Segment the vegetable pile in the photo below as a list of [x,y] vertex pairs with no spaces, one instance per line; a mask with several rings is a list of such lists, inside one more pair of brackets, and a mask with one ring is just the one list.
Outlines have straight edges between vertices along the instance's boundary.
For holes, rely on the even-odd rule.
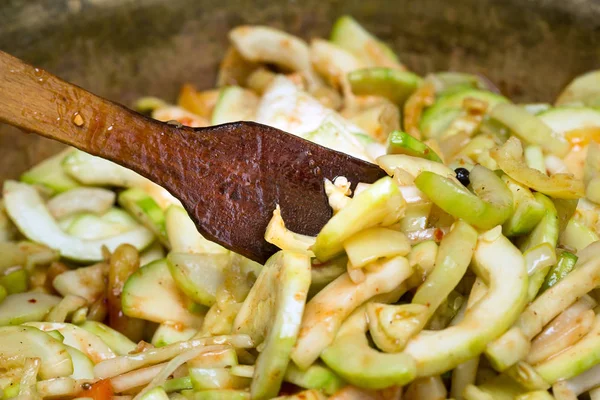
[[198,400],[263,399],[518,399],[522,400],[600,398],[600,70],[576,78],[553,104],[514,104],[478,75],[442,71],[421,77],[407,70],[393,52],[349,16],[336,21],[330,40],[305,41],[267,26],[241,26],[230,31],[230,45],[219,71],[217,89],[202,91],[183,85],[176,106],[155,98],[140,98],[137,108],[157,119],[196,127],[247,119],[267,124],[336,150],[379,164],[389,175],[372,184],[351,185],[343,176],[323,183],[334,215],[315,238],[289,231],[277,206],[264,238],[281,249],[262,266],[203,238],[179,202],[162,188],[131,171],[106,160],[70,148],[32,168],[17,181],[5,181],[0,208],[0,392],[2,398],[183,399]]

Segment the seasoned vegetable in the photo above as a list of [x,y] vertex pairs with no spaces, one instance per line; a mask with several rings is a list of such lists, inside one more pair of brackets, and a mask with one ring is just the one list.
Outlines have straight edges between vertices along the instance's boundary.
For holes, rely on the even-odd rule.
[[102,247],[106,246],[109,250],[113,250],[121,243],[131,243],[139,249],[144,248],[152,242],[152,234],[144,228],[134,229],[123,234],[104,239],[92,240],[81,240],[66,234],[59,228],[43,203],[41,198],[34,188],[28,185],[7,180],[4,185],[4,194],[7,210],[19,228],[29,239],[46,245],[51,248],[59,250],[64,257],[83,262],[97,261],[102,260]]
[[502,181],[493,172],[482,166],[473,167],[469,177],[474,194],[469,191],[461,184],[451,179],[426,171],[422,172],[415,180],[415,185],[423,192],[439,207],[456,218],[460,218],[481,229],[489,229],[506,221],[512,212],[513,206],[513,195]]
[[135,318],[139,318],[161,323],[168,321],[194,327],[199,326],[202,321],[202,316],[191,311],[193,304],[177,287],[170,273],[166,260],[158,260],[141,268],[131,275],[124,285],[122,295],[122,308],[125,315]]
[[33,167],[17,181],[5,181],[0,208],[0,395],[3,399],[188,400],[268,399],[313,400],[493,400],[600,399],[600,109],[600,76],[597,70],[575,79],[554,103],[513,104],[482,75],[444,71],[421,77],[405,68],[390,48],[347,15],[337,20],[330,39],[303,39],[270,27],[246,25],[234,28],[214,88],[200,91],[184,83],[175,105],[153,97],[139,99],[136,109],[156,119],[194,127],[251,119],[380,166],[389,176],[374,182],[354,182],[351,176],[323,176],[322,185],[333,216],[318,232],[292,231],[282,216],[291,213],[272,203],[273,217],[264,230],[264,239],[280,249],[263,266],[204,238],[180,202],[166,190],[134,172],[105,159],[71,148]]
[[24,362],[29,358],[38,358],[41,362],[39,372],[41,378],[46,379],[58,377],[67,376],[73,373],[73,365],[70,357],[64,345],[55,339],[43,332],[33,327],[22,326],[14,327],[0,327],[0,340],[1,344],[0,355],[4,361],[4,366],[8,368],[19,366],[23,366]]
[[405,257],[398,256],[378,263],[365,272],[365,279],[359,284],[353,283],[346,272],[328,285],[308,302],[302,321],[302,325],[296,345],[291,355],[292,360],[301,368],[306,368],[319,357],[319,355],[334,339],[337,331],[344,320],[361,304],[379,294],[391,293],[401,285],[410,275],[412,271]]
[[515,138],[511,138],[500,148],[492,153],[492,157],[498,162],[498,166],[509,176],[517,182],[544,194],[561,199],[574,199],[584,197],[584,187],[581,181],[568,174],[556,174],[550,177],[537,170],[528,167],[522,160],[523,151],[522,146],[519,140]]
[[420,157],[437,162],[442,162],[439,156],[428,146],[424,143],[405,133],[400,131],[395,131],[390,133],[388,138],[387,151],[388,154],[406,154],[411,156]]
[[286,369],[289,362],[289,356],[297,339],[305,303],[310,283],[310,262],[308,257],[300,253],[282,251],[275,254],[267,261],[235,320],[233,331],[237,333],[247,334],[258,344],[262,343],[262,351],[257,359],[251,387],[252,397],[256,399],[267,399],[275,396],[278,392]]
[[343,250],[343,242],[353,234],[363,229],[380,225],[384,226],[393,224],[400,219],[405,206],[405,202],[398,188],[393,182],[391,178],[382,178],[363,192],[353,198],[352,202],[333,217],[320,232],[312,249],[319,260],[326,261],[340,254]]
[[340,376],[352,384],[369,389],[379,389],[397,385],[403,385],[411,381],[416,375],[416,369],[415,360],[405,353],[389,354],[379,352],[369,346],[365,333],[368,326],[364,308],[359,308],[354,314],[347,319],[341,327],[334,342],[321,354],[323,361]]
[[332,42],[352,53],[368,66],[377,66],[397,68],[403,68],[396,55],[392,50],[367,31],[355,20],[349,16],[341,16],[335,23],[332,29],[331,38]]
[[502,123],[509,128],[511,132],[518,136],[522,140],[528,143],[539,145],[546,151],[561,157],[566,155],[569,150],[569,144],[563,136],[555,132],[538,118],[532,115],[525,110],[515,105],[509,104],[499,104],[491,110],[490,117]]
[[56,155],[45,160],[23,174],[20,179],[23,182],[30,184],[40,184],[58,193],[64,192],[79,186],[79,183],[68,175],[61,167],[64,159],[72,154],[73,150],[71,149],[67,149]]
[[422,79],[413,73],[392,68],[380,68],[370,68],[353,71],[348,74],[348,79],[353,93],[360,95],[372,95],[384,97],[401,107],[406,100],[417,88],[420,84]]

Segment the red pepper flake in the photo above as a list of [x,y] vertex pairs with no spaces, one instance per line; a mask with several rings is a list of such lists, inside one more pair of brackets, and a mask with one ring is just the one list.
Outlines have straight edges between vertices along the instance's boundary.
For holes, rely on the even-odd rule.
[[32,298],[33,299],[29,299],[28,302],[33,304],[34,303],[38,302],[37,301],[36,299]]
[[444,236],[444,232],[439,228],[436,228],[434,231],[434,240],[437,242],[441,242]]

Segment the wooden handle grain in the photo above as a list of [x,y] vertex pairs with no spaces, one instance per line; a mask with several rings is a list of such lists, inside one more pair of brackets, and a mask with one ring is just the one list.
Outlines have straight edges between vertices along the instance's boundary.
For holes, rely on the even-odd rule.
[[[137,171],[146,176],[153,175],[149,163],[150,150],[146,151],[150,142],[150,147],[166,147],[171,135],[165,135],[165,131],[170,131],[169,126],[145,117],[117,104],[97,96],[77,86],[67,82],[41,69],[31,66],[8,54],[0,51],[0,121],[16,126],[26,131],[35,133],[75,147],[92,154],[112,160]],[[143,160],[135,156],[143,152]]]

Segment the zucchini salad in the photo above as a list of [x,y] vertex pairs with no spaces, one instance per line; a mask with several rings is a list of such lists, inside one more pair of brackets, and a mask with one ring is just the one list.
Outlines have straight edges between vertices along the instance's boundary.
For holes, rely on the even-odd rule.
[[329,39],[304,40],[265,26],[239,26],[229,33],[230,45],[220,67],[215,89],[201,91],[184,84],[175,105],[156,98],[141,98],[135,107],[156,119],[196,127],[242,120],[257,121],[378,165],[390,175],[374,183],[352,186],[344,176],[322,182],[334,215],[315,238],[289,231],[276,206],[264,238],[281,249],[262,266],[203,238],[178,200],[162,188],[124,167],[72,148],[42,162],[15,180],[4,182],[0,211],[0,389],[1,398],[38,399],[241,400],[290,399],[379,400],[600,399],[600,70],[576,78],[552,104],[515,104],[481,76],[443,71],[422,77],[407,70],[391,50],[347,15],[336,22]]

